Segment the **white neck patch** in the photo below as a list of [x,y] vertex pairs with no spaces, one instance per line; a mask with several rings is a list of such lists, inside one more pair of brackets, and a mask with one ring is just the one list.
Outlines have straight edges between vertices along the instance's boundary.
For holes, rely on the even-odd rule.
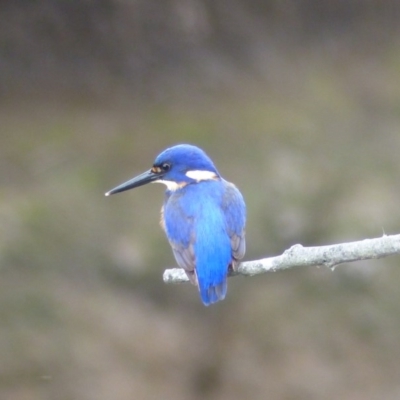
[[[192,171],[187,171],[185,175],[190,178],[196,180],[197,182],[209,180],[214,180],[218,178],[218,177],[215,173],[211,171],[195,170],[190,170]],[[166,180],[161,179],[151,182],[154,183],[161,183],[165,185],[169,191],[175,191],[182,188],[188,184],[188,182],[177,182]]]
[[213,180],[217,178],[217,176],[214,172],[210,171],[198,170],[189,170],[191,171],[187,171],[185,175],[190,178],[196,180],[197,182],[207,180]]

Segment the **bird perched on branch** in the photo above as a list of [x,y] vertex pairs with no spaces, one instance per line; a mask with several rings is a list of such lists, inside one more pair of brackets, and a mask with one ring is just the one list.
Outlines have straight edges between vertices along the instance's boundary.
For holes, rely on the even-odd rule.
[[227,277],[229,269],[234,269],[245,253],[245,230],[246,208],[242,195],[236,187],[222,178],[211,160],[204,151],[193,145],[181,144],[167,149],[157,156],[151,169],[107,192],[106,196],[138,187],[151,182],[158,182],[166,185],[165,199],[161,212],[161,225],[165,231],[178,265],[183,268],[191,282],[198,287],[202,301],[206,306],[225,298],[227,290]]

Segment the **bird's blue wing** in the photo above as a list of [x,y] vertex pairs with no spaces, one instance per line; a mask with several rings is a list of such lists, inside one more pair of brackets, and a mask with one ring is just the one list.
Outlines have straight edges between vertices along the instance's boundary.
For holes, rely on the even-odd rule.
[[245,242],[245,232],[246,212],[246,208],[244,200],[241,194],[234,184],[224,181],[225,187],[222,203],[222,208],[224,209],[227,231],[230,238],[232,251],[233,262],[240,260],[244,257],[246,247]]
[[191,283],[197,285],[197,278],[195,272],[195,255],[193,243],[193,217],[182,208],[179,201],[180,199],[180,195],[175,195],[171,198],[169,194],[165,200],[161,215],[161,224],[165,231],[169,242],[173,251],[174,256],[178,265],[185,271]]

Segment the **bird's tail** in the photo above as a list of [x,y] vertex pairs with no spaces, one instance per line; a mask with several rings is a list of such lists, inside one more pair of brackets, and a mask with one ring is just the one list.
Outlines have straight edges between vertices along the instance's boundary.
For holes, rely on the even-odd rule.
[[212,284],[208,287],[203,285],[199,281],[199,288],[200,294],[203,304],[207,306],[222,300],[225,298],[227,291],[227,282],[226,277],[222,283],[216,284]]

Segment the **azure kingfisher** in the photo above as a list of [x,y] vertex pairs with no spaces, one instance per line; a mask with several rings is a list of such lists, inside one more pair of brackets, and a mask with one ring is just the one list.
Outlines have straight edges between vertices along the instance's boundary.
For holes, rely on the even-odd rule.
[[181,144],[167,149],[157,156],[151,169],[107,192],[106,196],[141,186],[151,182],[158,182],[166,185],[164,203],[161,212],[161,225],[167,236],[177,263],[186,273],[191,283],[198,287],[202,301],[206,306],[224,299],[227,291],[227,276],[230,269],[234,270],[245,253],[245,231],[246,209],[244,199],[235,185],[223,179],[206,153],[195,145]]

